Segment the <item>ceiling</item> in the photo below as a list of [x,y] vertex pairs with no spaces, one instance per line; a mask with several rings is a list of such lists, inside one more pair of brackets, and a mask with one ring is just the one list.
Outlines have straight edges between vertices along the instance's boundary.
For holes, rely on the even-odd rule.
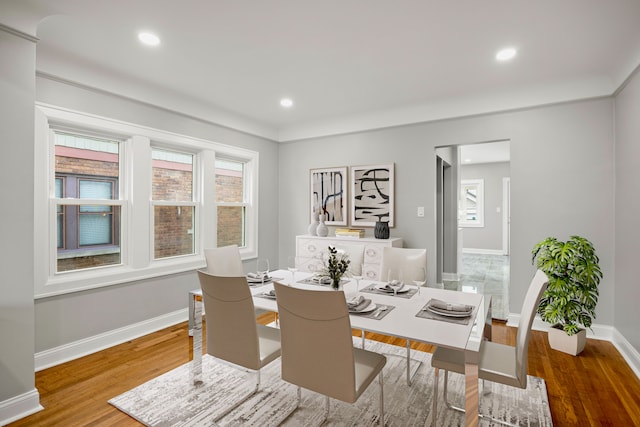
[[[640,0],[548,0],[526,1],[500,0],[328,0],[316,1],[282,0],[258,1],[236,0],[1,0],[0,23],[38,37],[37,70],[42,76],[96,88],[278,141],[282,141],[463,116],[612,95],[640,65]],[[162,44],[152,48],[139,44],[136,34],[143,29],[158,34]],[[515,59],[505,64],[494,60],[497,50],[510,45],[519,50]],[[283,109],[278,101],[285,96],[294,100],[293,108]]]

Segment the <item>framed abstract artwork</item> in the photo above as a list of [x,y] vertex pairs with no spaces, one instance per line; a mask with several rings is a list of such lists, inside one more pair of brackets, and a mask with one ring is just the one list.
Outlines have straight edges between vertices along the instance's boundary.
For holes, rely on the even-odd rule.
[[376,221],[388,221],[390,227],[394,227],[394,163],[389,164],[357,166],[351,166],[351,225],[356,226],[375,226]]
[[310,169],[310,212],[311,220],[313,220],[313,212],[317,210],[324,215],[326,225],[347,225],[347,167],[333,167],[335,168]]

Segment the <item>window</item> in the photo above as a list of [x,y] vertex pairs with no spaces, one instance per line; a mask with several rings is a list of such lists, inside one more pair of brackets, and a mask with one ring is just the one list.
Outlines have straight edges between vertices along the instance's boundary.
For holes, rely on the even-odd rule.
[[[255,257],[257,250],[257,152],[46,105],[36,104],[35,200],[35,297],[39,298],[195,270],[205,266],[203,248],[234,243],[240,245],[243,259]],[[220,188],[216,186],[216,179],[225,181]]]
[[246,233],[245,227],[246,221],[246,216],[248,204],[245,198],[244,177],[244,163],[239,161],[220,159],[216,159],[215,164],[215,199],[217,206],[217,246],[220,247],[234,244],[244,248]]
[[121,264],[120,246],[120,204],[112,202],[118,199],[119,155],[119,141],[100,139],[83,135],[60,132],[54,132],[55,156],[55,191],[54,198],[56,217],[57,272],[79,270],[108,265]]
[[465,227],[484,227],[484,179],[474,179],[472,180],[461,180],[461,186],[459,208],[459,225]]
[[154,244],[154,258],[158,259],[177,256],[195,254],[195,247],[194,231],[196,207],[193,195],[194,155],[155,148],[152,151],[152,185]]

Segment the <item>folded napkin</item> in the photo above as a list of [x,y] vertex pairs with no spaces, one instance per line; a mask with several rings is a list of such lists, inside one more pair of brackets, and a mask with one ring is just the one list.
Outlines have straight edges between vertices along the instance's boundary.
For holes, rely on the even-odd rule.
[[268,280],[269,278],[268,273],[264,273],[262,274],[258,273],[254,273],[250,272],[251,273],[247,273],[247,278],[257,280]]
[[430,306],[437,309],[442,310],[458,312],[469,312],[473,310],[473,306],[461,304],[449,303],[435,299],[431,299]]
[[313,282],[321,284],[330,284],[332,280],[331,279],[330,277],[326,276],[315,276],[310,279],[313,281]]
[[376,287],[376,289],[386,292],[397,292],[403,289],[404,288],[404,284],[398,281],[395,284],[389,283],[379,286]]
[[372,300],[366,299],[361,295],[348,300],[347,303],[348,309],[351,311],[360,311],[364,309],[370,305],[371,301]]
[[399,280],[391,280],[389,283],[390,286],[400,287],[404,284]]
[[275,297],[276,295],[275,291],[273,288],[272,290],[264,292],[264,295],[267,296]]

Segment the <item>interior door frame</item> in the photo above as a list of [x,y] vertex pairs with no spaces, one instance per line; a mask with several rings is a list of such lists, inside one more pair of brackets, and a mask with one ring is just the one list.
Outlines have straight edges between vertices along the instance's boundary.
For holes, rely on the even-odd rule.
[[503,181],[502,214],[502,251],[505,256],[510,255],[510,177],[503,177]]

